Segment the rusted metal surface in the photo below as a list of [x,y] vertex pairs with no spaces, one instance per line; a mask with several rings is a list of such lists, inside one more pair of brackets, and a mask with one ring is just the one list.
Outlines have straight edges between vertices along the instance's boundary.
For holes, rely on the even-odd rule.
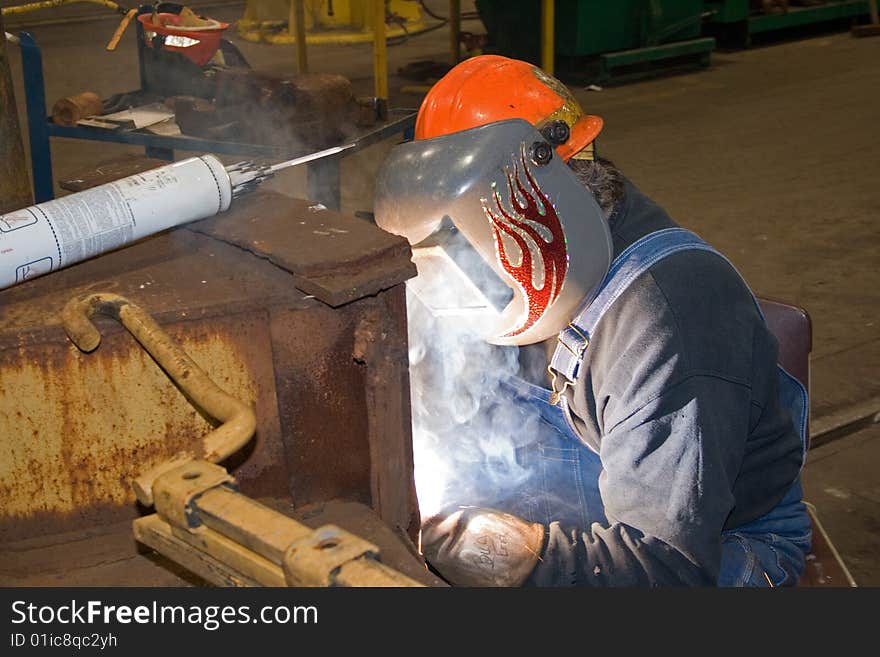
[[13,85],[7,52],[7,47],[2,16],[0,16],[0,142],[2,149],[0,156],[0,214],[29,205],[33,202],[24,151]]
[[[372,503],[370,439],[365,396],[362,370],[351,356],[354,330],[360,310],[352,306],[344,306],[337,310],[321,307],[307,313],[280,308],[273,311],[270,326],[274,355],[277,396],[286,402],[278,408],[288,471],[296,474],[291,477],[291,494],[299,505],[341,498],[368,504]],[[380,473],[385,464],[375,464]]]
[[273,205],[276,201],[273,196],[255,195],[240,212],[226,213],[193,225],[194,230],[238,246],[268,260],[292,274],[298,288],[332,306],[337,306],[386,289],[416,274],[407,241],[378,229],[373,225],[356,217],[332,211],[310,201],[289,198],[288,213],[292,221],[280,222],[275,219]]
[[[54,341],[0,351],[0,501],[0,536],[7,538],[53,532],[137,515],[129,482],[142,471],[190,447],[194,441],[214,428],[170,381],[162,370],[129,336],[119,333],[106,338],[99,355],[83,356],[59,336]],[[263,490],[274,481],[274,491],[284,490],[286,475],[279,467],[281,444],[274,405],[260,398],[260,391],[274,392],[267,332],[251,316],[239,314],[193,325],[174,324],[167,327],[194,359],[225,386],[264,411],[257,429],[258,439],[242,479]]]
[[383,518],[395,518],[395,525],[407,530],[411,537],[416,538],[420,526],[415,485],[412,475],[413,456],[411,434],[411,419],[405,296],[403,289],[398,289],[399,294],[388,294],[374,299],[371,307],[358,321],[353,348],[353,358],[363,367],[365,397],[372,463],[380,462],[385,465],[381,479],[374,470],[371,485],[373,505]]
[[113,317],[127,329],[196,407],[222,424],[202,437],[194,437],[193,441],[171,459],[141,473],[134,479],[133,488],[139,502],[147,506],[153,505],[152,487],[157,477],[176,466],[199,458],[211,463],[219,462],[237,453],[252,437],[256,427],[256,418],[251,407],[225,392],[166,334],[144,310],[123,296],[110,293],[94,293],[71,299],[62,310],[63,326],[69,338],[83,352],[92,352],[99,346],[102,336],[91,321],[95,313]]
[[[172,231],[0,293],[0,542],[115,522],[138,514],[128,483],[133,475],[168,458],[214,427],[117,323],[100,317],[97,321],[104,342],[92,355],[81,354],[65,336],[59,312],[71,297],[105,289],[123,295],[149,311],[157,321],[225,391],[254,406],[258,422],[254,442],[224,463],[249,496],[289,497],[296,506],[339,498],[371,505],[392,528],[411,531],[418,525],[411,463],[403,280],[412,273],[406,244],[364,222],[348,232],[327,231],[336,237],[288,228],[310,225],[315,216],[308,204],[264,191],[242,200],[221,218],[237,231],[231,242],[210,222]],[[321,222],[344,231],[360,220],[324,212]],[[254,235],[242,229],[254,224]]]

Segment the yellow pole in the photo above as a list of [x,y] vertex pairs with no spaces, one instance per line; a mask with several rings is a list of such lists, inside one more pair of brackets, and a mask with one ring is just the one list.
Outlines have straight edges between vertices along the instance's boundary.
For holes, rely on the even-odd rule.
[[459,62],[460,54],[461,11],[461,0],[449,0],[449,7],[450,37],[451,63],[454,67]]
[[304,0],[290,0],[289,19],[289,31],[295,40],[297,64],[297,71],[300,75],[308,72],[307,49],[305,23]]
[[555,46],[554,42],[555,32],[555,0],[542,0],[541,23],[541,57],[542,69],[552,76],[554,72],[554,58]]
[[100,5],[124,14],[127,10],[123,9],[117,4],[109,0],[40,0],[42,1],[15,6],[3,7],[1,11],[3,15],[18,14],[41,9],[45,9],[57,7],[77,2],[86,2]]
[[372,0],[374,41],[373,49],[375,94],[380,116],[384,117],[387,112],[388,90],[388,69],[386,35],[385,14],[385,0]]

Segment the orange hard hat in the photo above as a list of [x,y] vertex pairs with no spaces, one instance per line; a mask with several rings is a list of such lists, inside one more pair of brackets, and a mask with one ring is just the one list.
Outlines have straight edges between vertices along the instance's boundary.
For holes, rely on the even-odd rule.
[[496,55],[481,55],[466,60],[455,66],[431,88],[420,107],[415,126],[415,139],[427,139],[503,120],[523,119],[540,129],[556,121],[563,121],[568,129],[567,139],[557,146],[557,153],[566,161],[593,142],[601,130],[604,123],[600,117],[584,114],[578,102],[561,82],[530,63]]

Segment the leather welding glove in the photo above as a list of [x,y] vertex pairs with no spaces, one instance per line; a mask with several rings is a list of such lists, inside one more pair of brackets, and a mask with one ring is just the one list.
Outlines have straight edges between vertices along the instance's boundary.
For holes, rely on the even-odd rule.
[[490,587],[519,587],[532,572],[540,556],[546,531],[542,525],[527,522],[519,517],[488,508],[456,506],[427,520],[422,526],[422,551],[427,561],[450,583],[457,586]]

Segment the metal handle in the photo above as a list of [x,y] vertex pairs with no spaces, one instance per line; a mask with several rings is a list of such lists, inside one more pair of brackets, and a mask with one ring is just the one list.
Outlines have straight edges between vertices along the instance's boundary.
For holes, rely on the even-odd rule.
[[146,312],[126,298],[112,293],[95,293],[72,299],[62,311],[63,325],[71,341],[82,351],[91,352],[99,346],[102,336],[90,319],[97,313],[114,318],[126,328],[168,375],[199,408],[223,423],[207,435],[189,451],[182,452],[135,478],[132,485],[139,501],[146,506],[153,506],[152,484],[160,475],[193,459],[202,459],[215,463],[224,460],[247,444],[256,430],[256,416],[249,406],[220,389]]

